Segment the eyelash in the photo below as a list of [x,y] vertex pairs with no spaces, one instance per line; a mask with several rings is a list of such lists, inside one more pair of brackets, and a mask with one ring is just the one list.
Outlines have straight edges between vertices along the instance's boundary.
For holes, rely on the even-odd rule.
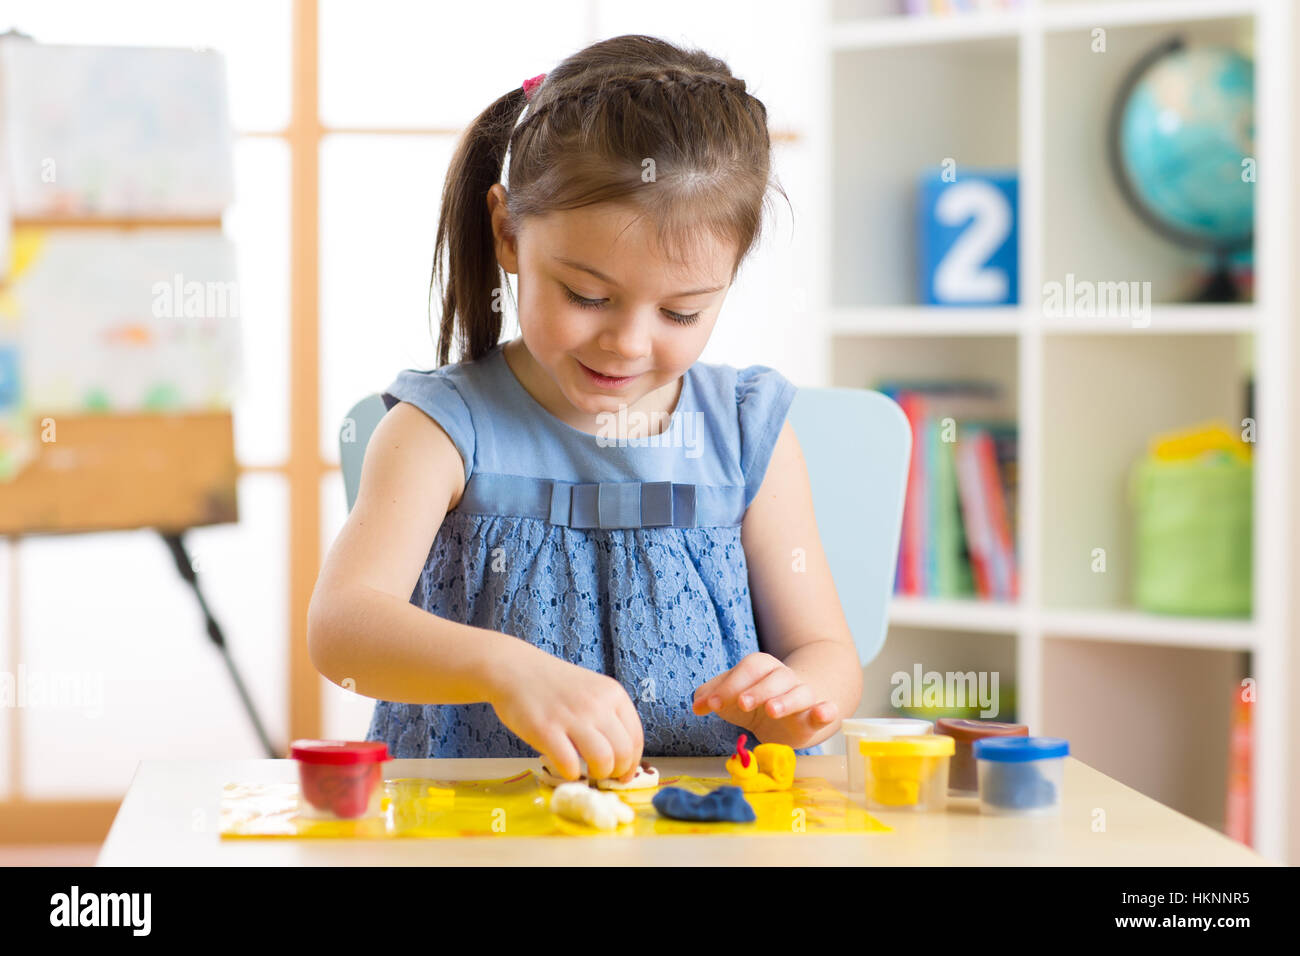
[[[590,309],[597,309],[601,307],[603,300],[590,300],[577,295],[565,286],[564,288],[569,301],[580,307]],[[676,322],[682,325],[692,325],[698,320],[701,313],[697,313],[690,315],[684,315],[667,310],[663,310]]]

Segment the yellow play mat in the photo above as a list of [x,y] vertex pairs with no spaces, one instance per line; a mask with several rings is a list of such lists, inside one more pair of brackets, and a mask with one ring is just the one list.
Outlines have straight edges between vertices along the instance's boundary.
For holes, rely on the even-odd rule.
[[[618,795],[636,811],[634,822],[606,832],[559,817],[548,809],[551,791],[530,769],[506,778],[483,780],[388,779],[383,782],[382,817],[351,821],[307,819],[298,815],[298,783],[228,783],[223,790],[220,813],[221,838],[418,838],[514,836],[601,836],[634,837],[670,834],[768,834],[885,832],[891,829],[869,815],[863,807],[820,777],[795,778],[790,790],[745,794],[758,819],[749,823],[679,821],[662,817],[650,803],[656,790],[624,791]],[[660,787],[675,786],[702,794],[734,782],[727,778],[705,778],[681,775],[662,777]]]

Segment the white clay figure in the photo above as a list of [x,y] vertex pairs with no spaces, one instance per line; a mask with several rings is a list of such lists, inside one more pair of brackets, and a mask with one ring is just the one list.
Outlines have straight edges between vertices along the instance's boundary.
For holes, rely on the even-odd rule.
[[607,830],[615,829],[621,824],[633,822],[636,813],[615,794],[601,792],[579,782],[567,782],[557,787],[552,795],[550,806],[552,811],[568,819],[588,824],[598,829]]

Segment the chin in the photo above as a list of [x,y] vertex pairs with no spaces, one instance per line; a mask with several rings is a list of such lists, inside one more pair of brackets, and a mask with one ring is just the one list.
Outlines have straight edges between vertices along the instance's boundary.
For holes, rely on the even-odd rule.
[[591,392],[583,391],[574,396],[578,401],[571,400],[571,404],[586,414],[597,414],[605,412],[617,412],[620,406],[633,404],[638,398],[630,396],[623,397]]

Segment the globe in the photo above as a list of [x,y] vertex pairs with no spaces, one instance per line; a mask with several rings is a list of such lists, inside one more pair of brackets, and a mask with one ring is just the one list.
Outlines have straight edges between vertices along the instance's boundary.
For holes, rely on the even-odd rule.
[[1254,133],[1253,62],[1234,50],[1217,47],[1189,47],[1176,37],[1153,49],[1139,62],[1122,87],[1111,114],[1111,160],[1124,195],[1142,219],[1173,242],[1214,253],[1219,273],[1211,286],[1227,282],[1229,289],[1202,297],[1231,298],[1224,259],[1230,254],[1251,248],[1254,211]]

